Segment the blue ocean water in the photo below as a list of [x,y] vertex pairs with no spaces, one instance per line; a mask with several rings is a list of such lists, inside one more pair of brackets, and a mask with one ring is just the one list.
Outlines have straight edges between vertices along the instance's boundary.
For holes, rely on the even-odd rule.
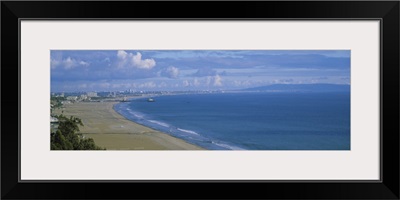
[[130,102],[124,102],[115,105],[114,109],[128,119],[166,133],[207,149],[218,150],[225,150],[229,149],[240,150],[350,150],[350,93],[333,93],[230,93],[208,94],[191,94],[154,97],[155,102],[147,102],[147,99],[135,99]]

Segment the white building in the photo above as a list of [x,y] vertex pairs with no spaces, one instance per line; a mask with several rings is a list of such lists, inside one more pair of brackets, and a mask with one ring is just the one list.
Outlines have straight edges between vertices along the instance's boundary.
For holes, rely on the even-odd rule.
[[87,92],[87,96],[90,97],[98,97],[97,94],[97,92]]
[[86,95],[82,94],[82,96],[81,94],[79,99],[82,101],[90,100],[88,99],[90,98]]
[[65,98],[68,100],[71,101],[75,101],[79,98],[76,96],[69,96]]
[[110,92],[108,95],[108,97],[116,97],[117,96],[116,92]]

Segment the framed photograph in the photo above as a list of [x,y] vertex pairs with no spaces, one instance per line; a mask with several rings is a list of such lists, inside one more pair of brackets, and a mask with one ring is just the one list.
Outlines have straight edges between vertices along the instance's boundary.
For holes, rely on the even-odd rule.
[[[111,2],[20,2],[2,1],[2,40],[3,108],[2,150],[1,180],[1,199],[36,198],[40,199],[127,198],[207,198],[328,199],[399,199],[399,1],[375,1],[337,2],[328,1],[282,2],[265,1],[253,2],[138,2],[133,1]],[[149,194],[147,190],[158,190],[163,188],[173,189],[178,188],[193,195],[178,192]],[[18,88],[7,83],[11,78],[5,75],[18,73]],[[8,100],[13,96],[18,96],[18,101]],[[208,193],[199,193],[199,187]],[[256,190],[261,186],[265,191]]]

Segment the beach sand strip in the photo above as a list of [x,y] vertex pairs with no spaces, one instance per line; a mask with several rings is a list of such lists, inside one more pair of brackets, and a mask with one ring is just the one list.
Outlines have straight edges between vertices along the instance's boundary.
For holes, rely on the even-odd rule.
[[117,102],[78,102],[76,103],[64,105],[64,108],[56,109],[52,112],[55,114],[62,114],[66,116],[74,116],[82,119],[84,126],[80,126],[80,132],[86,137],[94,138],[95,143],[99,146],[104,147],[108,150],[202,150],[203,148],[197,146],[186,142],[186,141],[176,138],[167,134],[136,123],[129,120],[116,112],[113,107]]

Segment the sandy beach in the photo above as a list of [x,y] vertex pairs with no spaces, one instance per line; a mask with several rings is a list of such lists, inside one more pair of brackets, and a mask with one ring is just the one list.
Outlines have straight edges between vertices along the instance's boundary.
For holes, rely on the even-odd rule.
[[[68,116],[74,116],[82,119],[84,126],[80,128],[80,132],[86,137],[94,138],[95,143],[99,146],[104,147],[108,150],[202,150],[202,148],[186,142],[182,140],[161,132],[133,122],[125,118],[113,110],[113,105],[119,102],[77,102],[79,103],[68,104],[64,105],[63,111],[64,109],[63,115]],[[62,114],[62,109],[56,109],[53,114]]]

